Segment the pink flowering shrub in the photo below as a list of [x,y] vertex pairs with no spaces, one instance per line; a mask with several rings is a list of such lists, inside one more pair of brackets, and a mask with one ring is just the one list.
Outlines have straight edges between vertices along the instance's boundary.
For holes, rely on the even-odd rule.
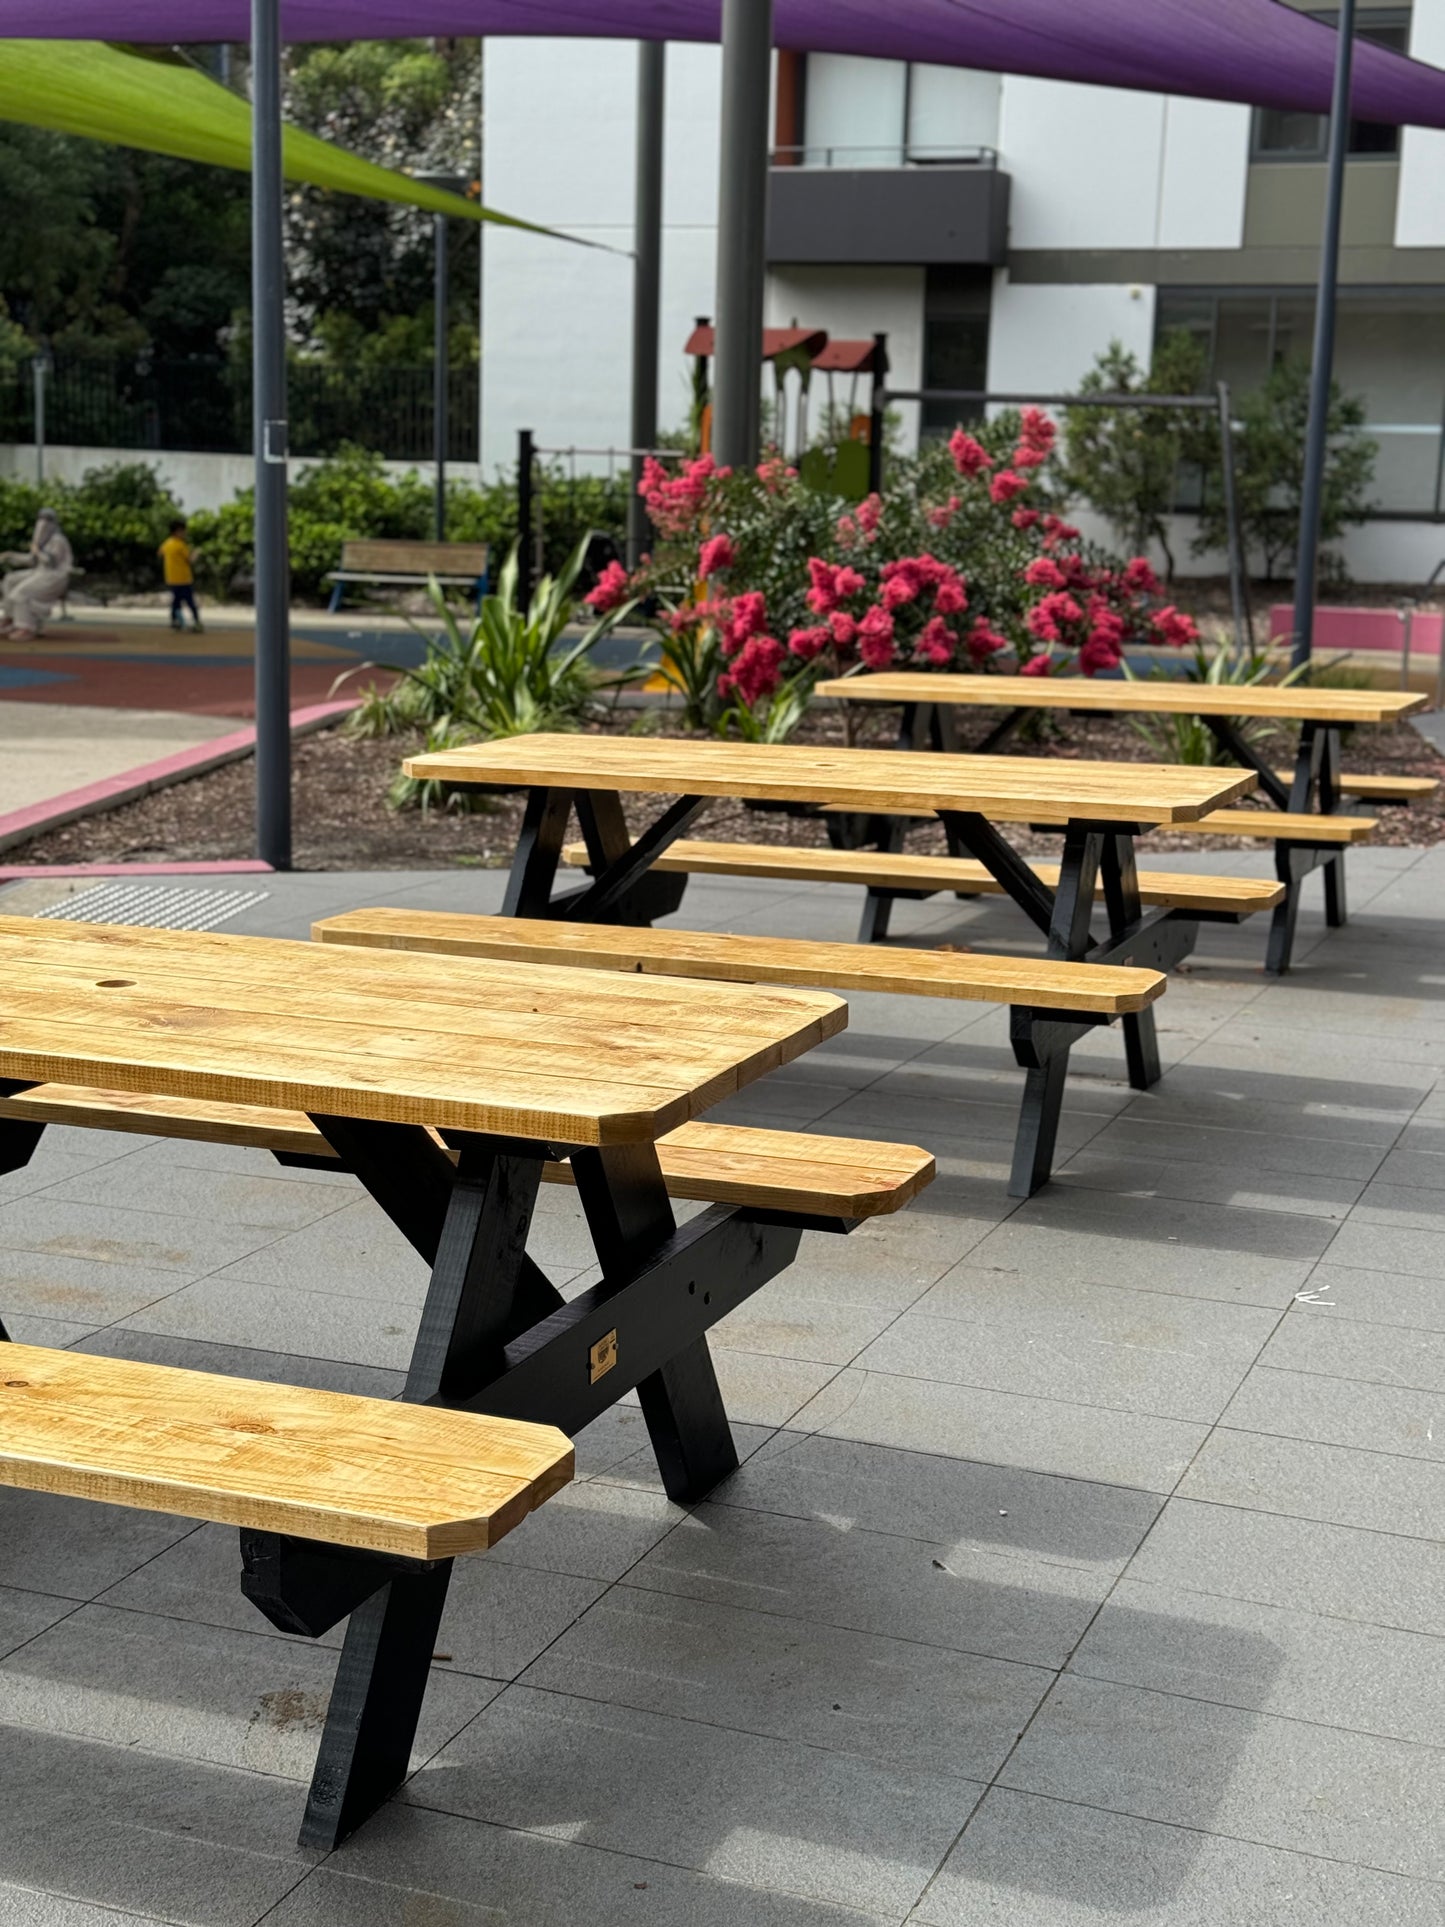
[[694,726],[780,737],[796,721],[818,676],[856,667],[1098,674],[1117,669],[1130,645],[1188,646],[1198,640],[1194,623],[1174,606],[1159,606],[1160,584],[1146,558],[1119,559],[1092,545],[1062,515],[1052,472],[1057,450],[1057,426],[1043,411],[1029,409],[973,426],[889,466],[887,489],[852,505],[812,490],[773,454],[752,470],[734,474],[703,456],[670,473],[653,461],[645,466],[641,490],[659,538],[657,553],[630,582],[614,564],[598,584],[599,609],[626,595],[662,596],[671,606],[662,622],[663,652],[687,699],[687,721]]

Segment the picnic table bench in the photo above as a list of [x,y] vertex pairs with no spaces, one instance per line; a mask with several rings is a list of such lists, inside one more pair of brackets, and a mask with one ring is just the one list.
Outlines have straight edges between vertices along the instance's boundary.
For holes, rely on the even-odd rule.
[[[502,911],[536,926],[516,935],[540,962],[566,948],[557,923],[629,925],[623,967],[798,982],[988,1000],[1009,1006],[1012,1053],[1027,1075],[1009,1182],[1013,1195],[1031,1195],[1050,1175],[1070,1050],[1091,1028],[1121,1019],[1131,1084],[1147,1089],[1161,1074],[1152,1005],[1164,988],[1162,975],[1193,948],[1200,919],[1249,913],[1240,901],[1221,911],[1211,878],[1191,901],[1181,890],[1146,913],[1132,847],[1137,826],[1194,819],[1254,788],[1250,772],[1000,757],[919,757],[895,751],[549,735],[535,735],[410,757],[406,771],[457,785],[526,785],[530,793]],[[918,951],[871,953],[850,943],[790,946],[779,940],[665,931],[639,936],[638,929],[679,906],[690,864],[676,852],[684,831],[719,796],[936,814],[996,886],[1013,899],[1048,940],[1046,958]],[[1028,822],[1046,805],[1067,817],[1062,863],[1053,879],[1024,862],[993,821]],[[553,898],[573,807],[581,825],[590,885]],[[627,792],[672,794],[677,799],[633,842],[618,799]],[[1096,942],[1090,928],[1096,893],[1102,893],[1109,934]],[[1264,885],[1261,901],[1274,902],[1279,886]]]
[[[998,750],[1032,711],[1191,716],[1201,720],[1234,764],[1255,771],[1267,809],[1210,812],[1188,826],[1189,833],[1254,838],[1271,842],[1284,893],[1272,918],[1265,968],[1275,975],[1289,970],[1304,879],[1322,868],[1327,924],[1336,928],[1347,921],[1345,854],[1349,846],[1369,840],[1376,819],[1349,813],[1347,798],[1405,806],[1435,792],[1434,779],[1346,774],[1341,767],[1341,730],[1354,725],[1392,723],[1425,707],[1425,695],[1381,690],[1336,689],[1309,685],[1214,684],[1182,680],[1139,680],[944,674],[884,671],[822,681],[816,696],[899,707],[899,748],[958,752],[956,711],[968,707],[1003,708],[1006,713],[978,744],[976,754]],[[1299,724],[1294,768],[1280,770],[1244,730],[1251,721]],[[1060,820],[1046,813],[1037,820],[1050,824]],[[900,841],[883,835],[883,846]]]
[[[405,1776],[455,1554],[486,1548],[572,1476],[570,1436],[635,1389],[670,1496],[697,1499],[738,1463],[705,1332],[791,1262],[805,1227],[840,1224],[813,1211],[802,1150],[762,1206],[718,1204],[678,1228],[662,1176],[659,1139],[690,1127],[707,1106],[842,1029],[847,1007],[819,991],[740,988],[721,1012],[710,985],[414,954],[385,956],[273,939],[0,919],[0,1172],[22,1166],[57,1117],[259,1142],[271,1131],[299,1159],[327,1156],[355,1174],[432,1270],[400,1405],[19,1345],[0,1334],[0,1483],[146,1506],[241,1526],[243,1592],[280,1628],[314,1637],[349,1620],[301,1832],[305,1846],[330,1848],[357,1827]],[[548,1166],[568,1162],[601,1267],[602,1282],[565,1301],[525,1249],[538,1187]],[[896,1180],[876,1208],[894,1208],[933,1174],[926,1152],[847,1142],[854,1176],[834,1183],[823,1208],[831,1213],[878,1163]]]
[[456,543],[416,540],[344,540],[340,567],[323,578],[334,585],[328,609],[333,613],[342,606],[346,586],[363,584],[396,587],[424,587],[432,577],[441,585],[468,587],[480,606],[488,570],[488,545],[484,543]]

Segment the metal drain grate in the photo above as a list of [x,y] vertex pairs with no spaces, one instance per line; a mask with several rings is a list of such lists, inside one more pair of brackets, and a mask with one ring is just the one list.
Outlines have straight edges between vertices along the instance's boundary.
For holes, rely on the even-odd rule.
[[270,893],[264,890],[201,890],[126,882],[106,882],[80,892],[36,913],[40,918],[179,930],[213,930],[251,907],[267,900]]

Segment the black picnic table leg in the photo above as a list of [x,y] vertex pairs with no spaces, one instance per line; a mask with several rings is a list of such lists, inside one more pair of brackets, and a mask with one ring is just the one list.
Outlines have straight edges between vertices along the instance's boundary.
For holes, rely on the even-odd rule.
[[501,914],[519,917],[545,917],[552,914],[552,895],[572,802],[571,791],[547,788],[531,788],[508,880]]
[[[37,1148],[45,1128],[44,1124],[18,1119],[0,1120],[0,1176],[24,1168]],[[30,1087],[25,1080],[0,1080],[0,1097],[15,1095]],[[0,1318],[0,1342],[8,1342],[10,1334]]]
[[[1010,1196],[1030,1196],[1051,1176],[1065,1088],[1070,1044],[1066,1029],[1059,1026],[1059,1040],[1043,1061],[1026,1068],[1025,1092],[1016,1139],[1009,1188]],[[1058,885],[1053,898],[1047,955],[1060,960],[1082,960],[1091,946],[1090,926],[1104,838],[1096,828],[1071,821],[1066,828]]]
[[[1101,858],[1104,899],[1111,937],[1118,939],[1139,922],[1142,914],[1133,833],[1118,833],[1104,838]],[[1160,1079],[1161,1069],[1154,1008],[1150,1006],[1141,1011],[1123,1015],[1122,1019],[1127,1069],[1131,1087],[1142,1090],[1149,1088]]]
[[[1273,912],[1265,968],[1269,975],[1284,975],[1290,968],[1304,878],[1315,869],[1322,869],[1327,927],[1342,927],[1347,920],[1346,847],[1282,842],[1276,846],[1276,874],[1286,887],[1285,898]],[[1342,807],[1340,729],[1335,725],[1306,721],[1301,727],[1291,785],[1282,806],[1297,814],[1335,815]]]
[[[450,1560],[426,1570],[397,1574],[378,1587],[350,1615],[299,1840],[304,1847],[330,1849],[354,1831],[406,1778],[450,1577]],[[436,1259],[403,1396],[414,1402],[465,1395],[497,1370],[503,1343],[516,1323],[518,1294],[526,1266],[525,1244],[543,1164],[538,1146],[530,1156],[503,1153],[474,1138],[464,1143],[437,1237]],[[373,1157],[399,1179],[396,1129],[320,1117],[316,1120],[341,1156],[366,1180]],[[434,1147],[417,1145],[419,1182],[430,1189]]]
[[[702,1497],[739,1463],[706,1337],[700,1334],[636,1387],[667,1495],[677,1503],[688,1503]],[[676,1230],[675,1215],[663,1180],[655,1144],[573,1152],[570,1165],[603,1271],[604,1288],[611,1274],[623,1278]],[[704,1304],[710,1294],[703,1284]]]

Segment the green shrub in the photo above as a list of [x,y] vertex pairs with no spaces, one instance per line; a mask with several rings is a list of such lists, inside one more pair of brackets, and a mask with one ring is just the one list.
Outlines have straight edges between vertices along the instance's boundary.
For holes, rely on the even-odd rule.
[[161,579],[157,549],[180,510],[166,483],[150,465],[136,462],[88,470],[79,484],[0,481],[0,548],[11,550],[27,548],[39,507],[54,506],[90,588],[114,587],[130,590],[158,587]]

